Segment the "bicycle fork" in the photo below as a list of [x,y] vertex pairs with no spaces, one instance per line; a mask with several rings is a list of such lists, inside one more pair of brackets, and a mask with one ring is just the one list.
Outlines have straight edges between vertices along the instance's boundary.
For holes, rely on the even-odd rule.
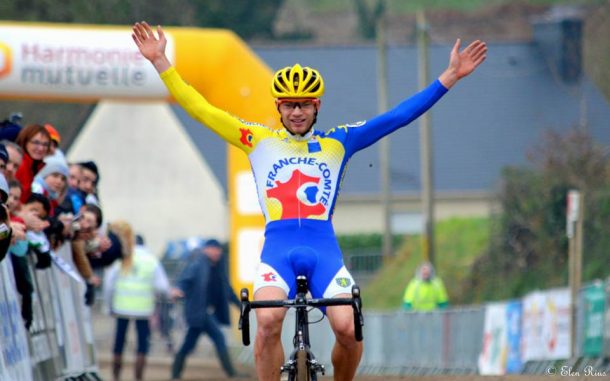
[[[281,367],[281,373],[288,373],[288,381],[301,380],[306,380],[317,381],[317,373],[325,374],[325,368],[323,364],[319,363],[310,349],[309,334],[308,315],[305,307],[296,307],[295,326],[295,335],[293,339],[293,350],[289,357],[288,361]],[[297,300],[304,297],[304,293],[298,293]]]
[[[319,363],[310,349],[307,330],[306,324],[304,329],[298,329],[294,338],[294,348],[287,361],[281,368],[281,373],[288,373],[288,381],[301,380],[307,380],[316,381],[318,372],[325,376],[325,368],[323,364]],[[304,328],[302,326],[298,328]]]

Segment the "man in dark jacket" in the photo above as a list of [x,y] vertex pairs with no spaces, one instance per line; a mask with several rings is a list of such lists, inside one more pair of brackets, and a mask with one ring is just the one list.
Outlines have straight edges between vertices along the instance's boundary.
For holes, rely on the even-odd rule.
[[172,368],[172,379],[176,380],[180,379],[186,357],[193,351],[201,334],[207,333],[214,344],[221,364],[227,376],[232,377],[238,376],[233,366],[220,325],[230,325],[229,301],[239,307],[241,303],[230,286],[222,259],[223,249],[219,242],[215,240],[207,240],[203,248],[194,249],[189,262],[177,279],[176,286],[172,291],[172,298],[183,297],[185,318],[188,328],[181,348],[176,354]]

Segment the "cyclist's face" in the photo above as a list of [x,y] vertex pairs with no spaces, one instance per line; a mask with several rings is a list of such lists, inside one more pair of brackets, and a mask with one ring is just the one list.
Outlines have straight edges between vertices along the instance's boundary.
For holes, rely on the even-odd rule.
[[282,123],[292,134],[299,135],[304,135],[310,130],[314,122],[320,106],[320,102],[319,99],[285,99],[276,100],[276,104],[281,116]]

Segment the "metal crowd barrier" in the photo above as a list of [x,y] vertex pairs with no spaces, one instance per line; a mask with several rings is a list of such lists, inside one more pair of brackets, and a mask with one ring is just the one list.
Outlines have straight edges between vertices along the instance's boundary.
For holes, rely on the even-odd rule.
[[33,282],[34,290],[32,303],[33,317],[31,328],[26,332],[21,315],[21,305],[19,295],[15,288],[10,258],[5,258],[0,265],[0,309],[2,333],[0,364],[0,381],[6,381],[93,380],[101,380],[97,366],[95,346],[92,332],[90,310],[84,304],[85,284],[73,267],[70,245],[66,243],[53,253],[52,266],[46,269],[35,269],[31,254],[28,254],[29,264],[28,268]]
[[[484,309],[480,307],[463,307],[423,313],[398,311],[385,313],[369,312],[364,314],[365,325],[364,334],[364,350],[358,373],[363,374],[418,374],[422,375],[445,374],[477,374],[477,359],[481,350]],[[332,373],[331,354],[334,341],[334,336],[326,318],[310,327],[311,345],[317,359]],[[283,326],[282,341],[285,349],[292,348],[292,336],[294,329],[294,312],[289,310]],[[246,363],[253,363],[252,346],[244,347],[239,356],[239,360]],[[315,310],[310,313],[310,321],[314,322],[322,317],[320,312]],[[256,320],[251,315],[251,333],[256,332]]]
[[[604,282],[597,281],[581,289],[578,302],[578,331],[575,357],[560,355],[569,343],[565,338],[569,336],[569,325],[565,321],[566,290],[560,289],[533,292],[518,300],[466,307],[455,307],[428,312],[407,312],[403,311],[383,312],[364,312],[364,350],[358,373],[365,374],[408,375],[464,374],[551,374],[548,372],[578,372],[581,376],[593,372],[594,376],[610,376],[610,278]],[[310,334],[313,351],[319,361],[332,373],[331,353],[334,342],[334,336],[326,319],[311,327]],[[285,350],[291,348],[294,323],[294,314],[290,310],[284,323],[282,339]],[[520,350],[526,342],[532,345],[557,345],[553,350],[542,351],[533,358],[527,358]],[[494,315],[492,332],[486,332],[486,314],[490,308],[501,311],[501,315]],[[242,348],[239,358],[241,362],[253,364],[252,346]],[[548,314],[541,318],[537,315],[523,316],[525,307],[535,309],[539,312],[546,309]],[[316,321],[322,316],[319,312],[311,312],[310,321]],[[256,331],[255,317],[251,315],[251,335]],[[523,325],[526,321],[534,331],[523,331]],[[502,340],[496,337],[500,329],[507,336]],[[531,304],[532,300],[543,304]],[[483,353],[496,357],[484,357]],[[486,369],[480,370],[484,362]],[[484,342],[488,344],[486,352]]]

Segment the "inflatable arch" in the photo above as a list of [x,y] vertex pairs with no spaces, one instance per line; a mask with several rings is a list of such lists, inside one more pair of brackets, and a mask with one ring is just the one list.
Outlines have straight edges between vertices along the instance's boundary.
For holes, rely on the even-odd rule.
[[[154,69],[139,53],[131,37],[131,26],[103,26],[39,23],[1,22],[0,27],[0,99],[26,99],[44,101],[57,100],[77,102],[95,102],[109,99],[123,102],[172,101]],[[227,30],[167,27],[165,31],[168,38],[168,56],[182,76],[212,103],[244,119],[277,128],[278,120],[272,97],[269,92],[270,70],[235,34]],[[264,222],[259,207],[247,157],[233,146],[228,149],[228,197],[230,214],[231,274],[235,289],[251,284],[263,237]]]

